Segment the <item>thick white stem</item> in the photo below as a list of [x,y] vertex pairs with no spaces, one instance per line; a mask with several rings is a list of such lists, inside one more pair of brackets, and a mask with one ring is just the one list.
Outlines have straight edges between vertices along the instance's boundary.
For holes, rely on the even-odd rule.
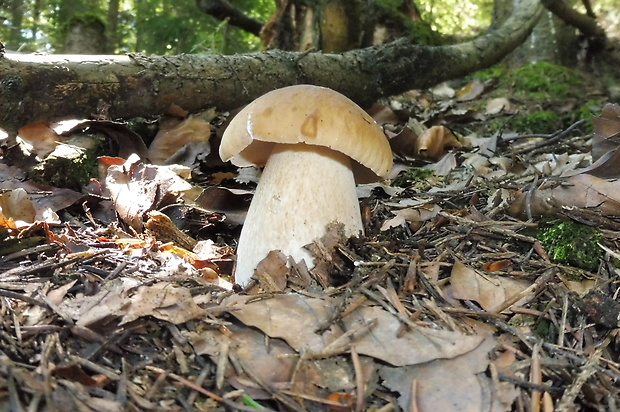
[[266,165],[252,201],[239,240],[235,281],[241,285],[247,285],[257,265],[272,250],[279,250],[299,261],[303,258],[309,267],[314,266],[311,254],[303,247],[325,234],[326,225],[333,222],[344,223],[346,236],[359,235],[363,230],[354,178],[349,157],[325,147],[302,144],[288,145],[276,145]]

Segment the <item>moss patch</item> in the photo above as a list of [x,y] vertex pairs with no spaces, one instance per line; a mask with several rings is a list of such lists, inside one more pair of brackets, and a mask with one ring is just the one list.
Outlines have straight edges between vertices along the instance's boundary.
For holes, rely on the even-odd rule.
[[579,74],[569,68],[545,62],[539,62],[530,64],[516,69],[510,72],[506,80],[512,82],[512,86],[517,93],[522,93],[533,99],[545,99],[551,97],[555,99],[561,99],[578,96],[581,91],[583,80]]
[[561,223],[549,224],[542,223],[538,232],[537,237],[553,262],[575,266],[590,271],[596,271],[603,255],[603,250],[596,244],[601,240],[602,236],[598,229],[570,221],[562,221]]
[[56,149],[41,162],[29,171],[28,176],[34,181],[57,187],[67,188],[78,191],[89,182],[90,178],[98,177],[98,168],[97,157],[108,154],[105,150],[105,139],[92,136],[75,136],[69,140],[58,145]]
[[552,133],[562,128],[563,122],[561,117],[557,113],[550,111],[535,111],[530,113],[515,117],[510,123],[513,127],[514,130],[517,130],[522,133]]

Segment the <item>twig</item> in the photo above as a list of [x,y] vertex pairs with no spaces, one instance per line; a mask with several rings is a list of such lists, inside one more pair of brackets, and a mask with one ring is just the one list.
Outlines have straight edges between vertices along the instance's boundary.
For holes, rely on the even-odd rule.
[[[540,358],[540,354],[541,342],[538,342],[533,348],[531,357],[530,374],[530,382],[534,385],[542,385],[542,374]],[[540,408],[542,393],[541,391],[534,389],[531,394],[530,404],[530,408],[532,412],[539,412]]]
[[52,242],[53,243],[48,243],[21,250],[7,255],[0,258],[0,264],[13,260],[26,256],[33,254],[39,254],[50,251],[59,249],[61,247],[58,243]]
[[580,372],[577,377],[564,393],[557,406],[557,412],[566,412],[575,410],[575,406],[574,401],[588,379],[596,372],[597,366],[603,350],[609,343],[609,338],[606,338],[603,345],[599,347],[588,357],[587,361]]
[[[243,371],[249,378],[260,386],[264,390],[271,394],[273,398],[282,403],[287,407],[294,411],[303,410],[302,406],[292,398],[281,391],[277,390],[270,384],[266,382],[253,372],[252,368],[248,367],[242,359],[237,358],[237,363],[242,367]],[[256,409],[251,409],[254,411]]]
[[30,297],[25,295],[4,289],[0,289],[0,297],[4,297],[12,299],[16,299],[45,308],[48,308],[48,305],[44,302],[35,298]]
[[362,412],[364,407],[365,399],[365,379],[362,366],[360,360],[359,355],[356,351],[354,345],[351,348],[351,356],[354,368],[355,373],[356,389],[356,403],[355,412]]
[[[147,365],[145,368],[162,376],[162,374],[175,380],[181,384],[210,398],[215,400],[237,410],[249,412],[256,412],[256,408],[243,405],[220,396],[197,385],[193,382],[173,373],[168,373],[163,369],[153,366]],[[265,407],[264,412],[276,412],[271,409]]]
[[563,295],[563,299],[562,316],[559,329],[557,345],[561,347],[564,346],[564,339],[567,319],[568,311],[568,296],[566,290]]
[[[546,140],[535,145],[529,147],[525,147],[515,151],[513,151],[513,154],[520,154],[533,151],[553,144],[560,140],[566,136],[576,128],[580,126],[586,122],[584,118],[571,125],[567,128],[561,131],[559,131],[553,134]],[[527,137],[526,135],[521,137]]]
[[515,377],[501,372],[499,372],[498,375],[499,380],[502,381],[510,382],[520,387],[528,389],[535,390],[543,392],[547,392],[558,393],[563,392],[562,388],[550,386],[543,384],[535,384]]
[[517,293],[506,300],[492,309],[488,310],[488,312],[495,313],[500,313],[511,306],[515,303],[542,287],[546,286],[549,281],[556,275],[556,271],[552,268],[543,275],[538,277],[534,283],[525,289],[518,293]]
[[442,211],[441,210],[438,214],[448,219],[456,222],[460,226],[467,226],[485,231],[491,233],[499,234],[511,238],[529,243],[534,243],[538,241],[536,238],[520,234],[511,230],[506,229],[494,224],[496,222],[484,222],[484,224],[462,217],[458,216]]

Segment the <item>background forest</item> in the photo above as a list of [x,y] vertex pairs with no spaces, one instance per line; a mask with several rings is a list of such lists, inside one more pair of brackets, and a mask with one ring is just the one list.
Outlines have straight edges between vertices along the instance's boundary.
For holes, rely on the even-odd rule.
[[[99,0],[95,1],[77,0],[6,0],[0,2],[0,37],[10,50],[25,52],[39,51],[55,53],[65,52],[67,32],[78,21],[101,25],[101,32],[105,33],[102,51],[109,54],[116,53],[139,52],[158,54],[203,53],[232,53],[259,50],[261,43],[258,37],[219,20],[201,11],[195,0]],[[493,0],[460,1],[456,0],[417,0],[415,4],[423,20],[440,33],[450,35],[471,36],[479,33],[490,25],[493,6]],[[233,5],[255,19],[266,22],[277,7],[274,0],[232,0]],[[388,7],[395,7],[401,1],[381,0],[376,2]],[[599,7],[606,7],[602,2]]]

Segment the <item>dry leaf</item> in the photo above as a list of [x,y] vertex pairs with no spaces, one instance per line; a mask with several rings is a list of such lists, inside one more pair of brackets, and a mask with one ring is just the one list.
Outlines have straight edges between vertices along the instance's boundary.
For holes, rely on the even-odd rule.
[[112,165],[108,167],[105,179],[105,187],[120,217],[133,228],[141,232],[145,213],[163,205],[162,201],[166,198],[172,203],[181,192],[192,189],[191,185],[180,177],[169,166],[162,166],[146,165],[140,162],[137,155],[131,155],[123,165]]
[[0,210],[3,220],[10,222],[15,222],[15,227],[25,227],[32,223],[36,220],[36,211],[28,194],[24,189],[19,188],[0,194]]
[[446,176],[450,174],[458,165],[455,153],[447,153],[437,161],[433,163],[425,165],[423,168],[428,170],[432,170],[436,176]]
[[398,399],[400,407],[405,411],[433,412],[440,411],[478,412],[482,410],[487,410],[488,406],[497,401],[494,391],[490,390],[491,380],[483,375],[488,366],[488,353],[494,346],[494,339],[488,335],[479,345],[463,355],[450,359],[438,359],[418,365],[395,368],[384,366],[380,368],[379,373],[386,387],[400,394]]
[[429,90],[437,97],[446,98],[448,99],[454,97],[456,93],[454,89],[451,87],[445,82],[442,83],[436,86]]
[[410,157],[416,156],[416,142],[418,135],[412,130],[408,127],[404,127],[399,133],[394,136],[390,138],[389,143],[393,153],[403,156]]
[[183,287],[179,287],[167,282],[161,282],[148,286],[140,286],[128,299],[116,313],[118,315],[122,315],[122,320],[121,324],[130,322],[140,317],[147,316],[152,316],[156,318],[176,324],[184,323],[192,319],[200,318],[205,316],[206,312],[195,303],[189,290]]
[[390,124],[397,124],[401,121],[399,118],[390,107],[382,104],[375,103],[371,108],[367,110],[368,114],[379,124],[382,125],[387,123]]
[[435,204],[427,204],[414,207],[406,208],[394,211],[395,217],[384,222],[380,230],[383,231],[399,226],[404,223],[417,223],[431,220],[436,217],[441,208]]
[[235,189],[229,189],[221,187],[208,187],[195,199],[195,205],[212,212],[223,213],[226,217],[226,222],[233,224],[243,224],[253,195],[250,191]]
[[456,147],[462,147],[461,144],[453,133],[449,129],[444,126],[434,126],[419,135],[415,143],[415,153],[419,156],[423,158],[438,159],[446,153],[446,149]]
[[18,132],[17,142],[29,153],[34,153],[39,158],[43,158],[52,153],[60,141],[64,140],[64,138],[58,135],[52,128],[51,123],[45,122],[38,122],[20,128]]
[[[245,370],[249,370],[261,381],[275,388],[285,388],[297,393],[325,398],[331,393],[338,391],[352,391],[355,387],[354,371],[351,365],[339,357],[320,360],[307,359],[298,365],[298,357],[295,351],[283,341],[278,339],[265,339],[264,334],[252,328],[232,324],[227,327],[227,336],[217,330],[208,330],[200,333],[192,332],[183,332],[198,355],[207,354],[217,363],[221,350],[228,350],[231,357],[239,360]],[[243,374],[238,375],[236,370],[229,365],[223,373],[234,387],[242,389],[255,399],[271,398],[271,394]],[[367,358],[362,358],[363,367],[372,366],[372,361]],[[372,372],[364,373],[366,382],[372,378]],[[296,378],[291,382],[292,377]]]
[[488,262],[483,265],[483,269],[486,271],[491,272],[499,271],[504,269],[512,265],[512,261],[508,259],[504,259],[498,261]]
[[498,114],[503,111],[510,111],[512,108],[510,101],[504,97],[500,97],[498,98],[490,99],[487,103],[485,111],[485,114],[490,115]]
[[323,334],[315,332],[321,328],[335,308],[330,300],[307,297],[295,294],[277,295],[270,299],[245,303],[252,297],[236,295],[226,299],[225,304],[235,308],[231,314],[247,325],[256,327],[272,338],[282,338],[298,352],[306,351],[310,354],[322,354],[326,351],[338,353],[348,350],[348,346],[354,342],[357,353],[382,360],[396,366],[411,365],[430,361],[439,358],[446,359],[455,357],[473,350],[485,338],[475,335],[467,335],[457,332],[420,327],[416,327],[403,332],[401,322],[393,315],[379,307],[363,307],[357,309],[343,318],[342,323],[347,331],[359,330],[358,334],[334,342],[344,334],[344,330],[334,324]]
[[595,161],[608,152],[617,149],[620,143],[620,105],[616,104],[606,104],[604,107],[600,116],[593,116],[592,121],[594,128],[594,134],[592,144],[592,156]]
[[599,212],[604,216],[616,215],[620,214],[620,181],[616,179],[610,181],[586,174],[579,174],[566,179],[558,185],[548,188],[541,188],[534,190],[531,196],[527,193],[519,193],[508,210],[512,216],[527,216],[528,204],[533,216],[537,216],[555,213],[560,207],[590,208]]
[[176,286],[168,282],[160,282],[149,286],[145,285],[140,286],[136,280],[127,278],[119,278],[105,284],[105,285],[97,294],[90,296],[79,294],[74,299],[66,299],[58,306],[66,313],[75,320],[77,326],[88,327],[111,318],[122,318],[121,324],[129,322],[144,316],[151,316],[177,324],[193,319],[206,316],[205,311],[196,304],[188,289]]
[[475,79],[464,86],[456,92],[456,101],[470,101],[475,99],[481,95],[485,90],[485,86],[479,79]]
[[[529,286],[529,282],[522,281],[490,274],[486,275],[480,273],[457,260],[454,264],[451,274],[450,280],[454,297],[465,300],[472,300],[478,302],[483,309],[489,311],[497,307],[512,297],[521,292]],[[524,303],[523,299],[511,306],[518,306]]]
[[150,146],[148,152],[148,156],[153,164],[162,165],[176,163],[190,166],[195,160],[197,155],[202,154],[207,155],[210,151],[209,139],[211,132],[211,125],[200,117],[189,116],[188,118],[179,123],[172,126],[162,126]]

